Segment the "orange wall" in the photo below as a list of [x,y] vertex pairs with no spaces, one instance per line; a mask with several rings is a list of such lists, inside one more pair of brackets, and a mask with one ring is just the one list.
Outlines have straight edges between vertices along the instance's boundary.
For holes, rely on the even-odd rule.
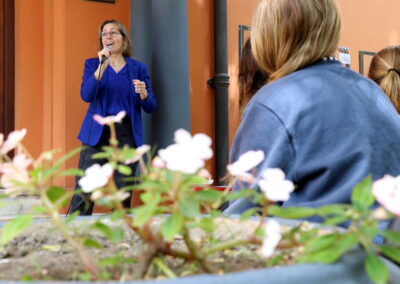
[[[388,45],[400,45],[400,24],[399,20],[400,2],[397,0],[387,0],[383,1],[375,0],[351,1],[345,0],[336,0],[342,15],[342,36],[340,41],[340,45],[350,48],[351,62],[351,69],[359,72],[358,57],[358,52],[362,50],[375,52]],[[367,61],[364,70],[367,75],[369,65],[370,57],[366,57]]]
[[[84,58],[97,56],[97,44],[98,26],[103,20],[113,18],[120,20],[129,28],[130,24],[130,0],[119,0],[114,4],[76,0],[16,0],[16,98],[16,129],[27,127],[28,131],[25,143],[35,158],[43,150],[58,148],[63,152],[67,152],[80,145],[76,137],[78,133],[87,105],[81,101],[79,93],[83,68]],[[68,162],[67,167],[77,167],[78,156]],[[64,186],[73,187],[73,179],[62,181]]]
[[[191,134],[204,133],[211,137],[214,137],[215,128],[214,123],[215,118],[214,113],[214,91],[207,85],[207,80],[213,77],[214,62],[213,59],[213,1],[209,0],[188,0],[188,23],[189,57],[190,89],[191,127]],[[210,161],[207,166],[210,171],[214,168],[213,161]]]

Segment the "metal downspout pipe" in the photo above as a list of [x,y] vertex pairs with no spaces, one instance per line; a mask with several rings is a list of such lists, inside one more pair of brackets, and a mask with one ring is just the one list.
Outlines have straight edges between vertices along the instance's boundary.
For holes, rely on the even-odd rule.
[[222,179],[226,174],[226,167],[229,161],[228,136],[229,125],[228,112],[228,92],[229,82],[228,65],[227,42],[227,0],[214,0],[214,63],[215,73],[213,78],[208,81],[209,85],[215,89],[215,165],[216,177],[215,179],[216,185],[223,185]]

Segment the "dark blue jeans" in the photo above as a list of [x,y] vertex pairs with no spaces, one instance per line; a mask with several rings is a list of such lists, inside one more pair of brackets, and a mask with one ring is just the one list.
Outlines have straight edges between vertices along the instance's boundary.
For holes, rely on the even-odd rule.
[[[97,164],[104,165],[108,161],[105,159],[93,159],[92,156],[97,153],[101,152],[103,146],[109,146],[110,130],[108,126],[105,126],[101,137],[98,143],[94,146],[83,145],[87,147],[81,151],[78,167],[84,171],[91,166],[97,163]],[[94,204],[90,199],[90,194],[85,194],[81,192],[79,193],[75,193],[71,201],[70,207],[67,214],[69,214],[79,210],[79,215],[92,215]],[[122,147],[125,145],[135,148],[135,144],[130,119],[129,117],[125,117],[122,123],[115,124],[116,132],[119,143],[118,147]],[[123,175],[116,171],[114,174],[114,181],[119,189],[126,186],[133,185],[134,182],[125,180],[128,176]],[[125,208],[130,208],[131,200],[132,196],[129,190],[130,196],[122,202]],[[133,174],[129,178],[133,177],[135,175],[137,167],[137,163],[130,165]],[[75,177],[75,190],[79,189],[79,181],[80,177]]]

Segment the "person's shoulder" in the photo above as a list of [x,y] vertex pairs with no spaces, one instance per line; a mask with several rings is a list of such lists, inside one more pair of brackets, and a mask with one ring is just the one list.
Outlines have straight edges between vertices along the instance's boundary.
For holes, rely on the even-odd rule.
[[99,63],[99,59],[96,57],[92,58],[87,58],[85,61],[85,65],[96,65],[96,67]]
[[133,59],[129,57],[126,57],[126,60],[128,64],[129,65],[137,67],[141,69],[143,68],[147,68],[145,64],[137,60]]

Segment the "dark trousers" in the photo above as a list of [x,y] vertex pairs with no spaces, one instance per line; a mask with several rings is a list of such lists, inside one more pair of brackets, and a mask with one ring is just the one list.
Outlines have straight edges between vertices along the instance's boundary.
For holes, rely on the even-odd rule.
[[[92,155],[101,152],[103,146],[109,146],[110,130],[108,126],[105,126],[101,137],[98,143],[94,146],[83,145],[87,147],[81,151],[78,167],[84,171],[91,166],[95,164],[103,165],[108,162],[106,159],[93,159]],[[92,215],[94,204],[90,199],[90,194],[86,194],[81,192],[73,195],[68,213],[69,214],[79,210],[79,215]],[[129,117],[125,117],[122,123],[116,123],[115,125],[117,138],[119,142],[118,147],[122,147],[127,144],[130,147],[135,147],[135,144]],[[114,172],[114,180],[118,188],[119,189],[126,186],[133,185],[134,181],[126,181],[127,176],[121,174],[117,171]],[[129,190],[130,196],[122,202],[125,208],[130,208],[132,194]],[[133,174],[129,178],[135,175],[137,167],[137,163],[130,165]],[[76,176],[75,179],[75,190],[79,189],[79,181],[80,177]]]

